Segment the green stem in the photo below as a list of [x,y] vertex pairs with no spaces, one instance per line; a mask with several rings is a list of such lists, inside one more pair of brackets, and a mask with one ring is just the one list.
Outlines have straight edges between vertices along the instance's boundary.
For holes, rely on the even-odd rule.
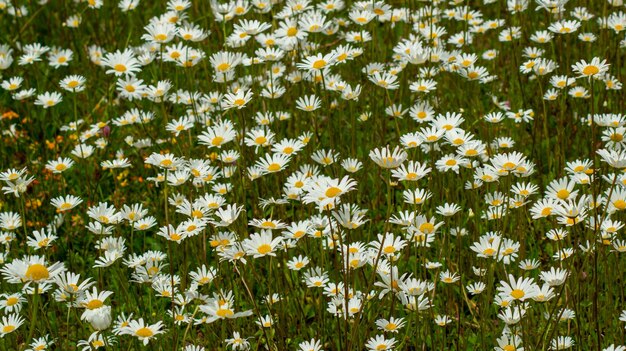
[[37,316],[38,310],[38,305],[39,285],[40,284],[36,283],[34,285],[34,289],[32,305],[31,317],[28,336],[26,340],[25,346],[27,346],[29,341],[31,340],[34,334],[34,331],[36,327]]

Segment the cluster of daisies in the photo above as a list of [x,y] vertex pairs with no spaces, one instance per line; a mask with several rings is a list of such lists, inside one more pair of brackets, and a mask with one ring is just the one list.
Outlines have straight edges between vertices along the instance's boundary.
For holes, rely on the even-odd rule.
[[[581,308],[577,272],[583,265],[595,282],[594,289],[613,285],[598,276],[626,252],[626,240],[621,238],[626,200],[626,116],[613,112],[621,107],[621,53],[626,47],[626,17],[621,0],[604,0],[601,13],[569,0],[483,0],[480,5],[457,0],[391,5],[384,1],[303,0],[169,1],[160,5],[124,0],[109,8],[103,0],[77,1],[64,6],[61,34],[83,40],[92,16],[111,10],[118,21],[129,21],[142,7],[152,5],[160,13],[147,19],[139,33],[122,24],[123,39],[56,45],[27,41],[29,24],[39,13],[57,5],[44,0],[27,6],[0,0],[0,20],[18,23],[15,40],[0,44],[0,86],[6,93],[0,101],[16,111],[2,114],[3,138],[25,160],[8,164],[0,173],[3,195],[0,210],[0,275],[0,337],[6,346],[38,351],[78,346],[82,351],[165,343],[185,351],[227,349],[382,350],[469,346],[469,335],[477,336],[484,347],[500,350],[595,348],[610,351],[626,349],[587,325],[600,326],[599,306],[598,291],[588,296],[594,312]],[[52,133],[55,141],[40,145],[21,141]],[[456,105],[467,88],[473,97],[455,112],[445,106]],[[588,54],[608,40],[607,58]],[[560,56],[566,50],[581,52],[574,60]],[[494,337],[485,344],[483,327]],[[45,321],[56,313],[56,328]],[[564,157],[541,154],[542,147]],[[82,266],[71,257],[84,255]],[[616,319],[626,323],[626,310]],[[513,63],[515,72],[500,67]]]

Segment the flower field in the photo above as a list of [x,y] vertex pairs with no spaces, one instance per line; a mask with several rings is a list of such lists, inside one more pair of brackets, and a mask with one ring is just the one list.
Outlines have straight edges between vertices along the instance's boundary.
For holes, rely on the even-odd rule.
[[464,350],[527,351],[541,350],[626,351],[626,97],[622,89],[626,48],[626,7],[622,0],[389,0],[383,1],[285,0],[0,0],[0,351],[79,350],[293,350],[297,351]]

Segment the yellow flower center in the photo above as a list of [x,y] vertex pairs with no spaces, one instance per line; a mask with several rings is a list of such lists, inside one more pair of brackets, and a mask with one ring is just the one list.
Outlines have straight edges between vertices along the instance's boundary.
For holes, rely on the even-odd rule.
[[329,198],[333,198],[337,196],[342,192],[341,189],[340,189],[336,187],[331,187],[327,189],[325,193],[325,196]]
[[43,280],[49,278],[49,271],[44,265],[36,263],[29,266],[25,274],[26,279],[34,281],[38,281]]
[[359,266],[360,262],[360,260],[358,259],[351,259],[349,263],[350,267],[355,268],[357,268]]
[[395,253],[396,249],[394,246],[390,245],[391,246],[387,246],[383,249],[384,253],[389,254]]
[[560,189],[556,194],[556,195],[558,198],[563,200],[568,198],[570,194],[570,192],[566,189]]
[[293,234],[294,238],[298,238],[296,239],[302,238],[305,234],[305,232],[301,230],[299,231],[298,231]]
[[17,179],[20,176],[16,173],[11,173],[8,177],[8,179],[12,181],[13,180]]
[[268,171],[273,172],[279,171],[281,168],[280,164],[276,163],[271,163],[267,168]]
[[150,276],[152,276],[159,272],[159,268],[155,266],[151,267],[147,270],[147,271]]
[[221,308],[216,311],[216,315],[222,318],[229,317],[234,315],[234,313],[232,310],[228,309],[223,309]]
[[423,233],[428,234],[432,233],[434,230],[435,229],[433,224],[426,222],[420,225],[418,229]]
[[407,180],[413,180],[417,179],[417,174],[413,172],[411,172],[407,174],[406,177]]
[[392,331],[397,329],[397,325],[395,323],[389,322],[385,327],[386,330],[388,330]]
[[314,69],[321,69],[325,67],[327,63],[326,62],[326,61],[322,59],[314,62],[312,66],[313,66]]
[[91,343],[91,344],[93,347],[94,348],[98,348],[104,346],[104,342],[101,340],[96,340]]
[[520,299],[524,297],[525,296],[525,292],[522,290],[518,289],[514,289],[511,293],[511,296],[516,299]]
[[496,252],[496,250],[492,248],[488,248],[484,250],[483,249],[483,254],[486,256],[493,256]]
[[66,202],[62,204],[61,203],[60,209],[63,210],[67,210],[71,208],[72,206],[73,205],[67,202]]
[[599,73],[599,71],[600,71],[598,67],[593,65],[588,65],[583,68],[582,73],[587,76],[591,76]]
[[622,210],[626,208],[626,201],[622,200],[623,199],[619,199],[615,201],[614,200],[613,204],[617,209]]
[[270,221],[266,221],[261,224],[261,227],[266,228],[272,228],[272,229],[276,228],[276,224]]
[[514,169],[515,168],[515,164],[512,162],[507,162],[503,164],[503,169],[508,170]]
[[152,330],[146,327],[145,327],[138,329],[135,333],[136,336],[143,338],[147,338],[153,336],[154,334]]
[[265,255],[271,252],[272,250],[271,246],[268,244],[261,244],[257,249],[258,253],[264,255]]
[[85,307],[90,310],[96,309],[101,307],[104,305],[102,301],[98,299],[94,299],[85,304]]
[[125,65],[121,64],[117,64],[114,66],[114,70],[118,72],[124,72],[128,69],[127,68]]
[[215,136],[211,142],[211,144],[214,146],[219,146],[224,142],[224,138],[219,136]]

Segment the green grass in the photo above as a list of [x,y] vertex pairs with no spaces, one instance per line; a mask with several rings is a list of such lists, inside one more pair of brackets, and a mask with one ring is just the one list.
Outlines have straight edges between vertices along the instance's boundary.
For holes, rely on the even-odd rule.
[[[53,1],[47,4],[0,0],[0,70],[2,119],[0,221],[4,250],[0,272],[0,350],[117,350],[237,350],[232,340],[241,337],[241,349],[301,350],[419,350],[620,350],[624,349],[624,253],[626,246],[622,232],[626,202],[624,170],[624,95],[621,89],[626,21],[623,7],[604,1],[569,1],[552,14],[532,0],[518,12],[511,8],[517,1],[401,1],[352,3],[328,14],[315,9],[327,2],[278,2],[263,14],[259,1],[241,14],[221,21],[216,2],[194,1],[178,12],[169,12],[166,1],[141,1],[133,11],[122,11],[116,2]],[[149,35],[146,26],[164,14],[175,30],[192,24],[209,36],[197,41]],[[295,20],[300,34],[310,30],[302,23],[315,14],[324,14],[330,33],[311,33],[290,45],[280,35]],[[138,65],[135,75],[114,74],[115,64],[105,64],[117,50],[152,63]],[[231,45],[245,19],[269,25],[240,45]],[[132,75],[143,81],[145,93],[130,100],[117,84]],[[145,229],[132,226],[131,205],[139,205],[154,222]],[[181,58],[192,51],[204,55],[187,66],[167,59],[176,44]],[[60,87],[61,80],[75,74],[86,79],[82,92]],[[31,64],[22,64],[30,43],[50,48]],[[61,211],[50,201],[69,194],[81,199],[75,207]],[[280,58],[259,59],[269,40],[255,40],[271,34]],[[63,100],[45,108],[35,101],[46,92],[60,92]],[[56,50],[71,50],[72,58],[56,69],[49,58]],[[71,272],[81,276],[74,291],[58,280]],[[320,107],[305,112],[298,103],[314,94]],[[214,59],[225,52],[239,56],[224,66]],[[104,167],[102,161],[125,160],[128,168]],[[77,146],[94,147],[90,157],[77,157]],[[166,126],[185,117],[191,121],[176,131]],[[73,160],[67,169],[54,168],[59,157]],[[220,211],[242,209],[230,222]],[[483,292],[471,294],[468,285],[482,282]],[[397,331],[380,330],[393,316]],[[33,88],[33,96],[19,100],[16,93]],[[73,14],[82,17],[77,27],[65,23]],[[524,314],[507,326],[504,315]],[[373,18],[360,26],[358,17],[371,13]],[[317,288],[313,284],[319,271],[326,275]],[[27,13],[15,17],[14,6],[23,6]],[[539,43],[540,30],[554,37]],[[112,212],[94,213],[105,202]],[[592,33],[594,41],[579,39],[581,33]],[[448,214],[440,207],[447,204],[457,207]],[[309,71],[301,64],[328,68]],[[93,298],[94,290],[113,294]],[[359,166],[352,170],[341,164],[348,161]],[[482,55],[489,50],[497,51],[493,58]],[[501,113],[502,121],[486,120]],[[395,15],[393,23],[380,12]],[[251,100],[237,93],[252,92]],[[156,93],[166,81],[170,88]],[[556,279],[545,278],[557,269]],[[473,12],[464,19],[465,6]],[[598,20],[608,18],[606,29]]]

